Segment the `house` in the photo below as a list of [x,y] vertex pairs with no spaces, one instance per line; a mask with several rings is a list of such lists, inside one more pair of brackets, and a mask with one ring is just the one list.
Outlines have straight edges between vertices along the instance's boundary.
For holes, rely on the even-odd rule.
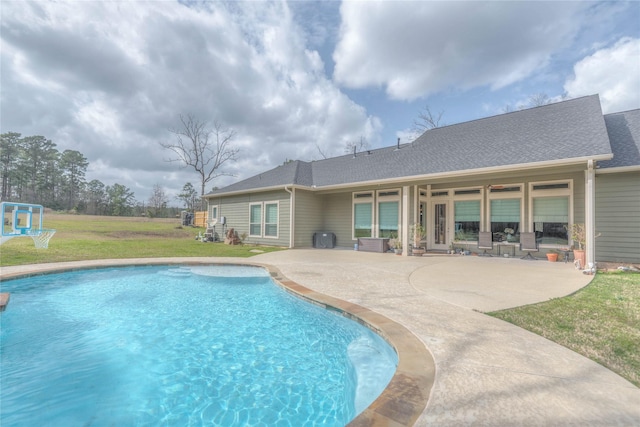
[[540,252],[570,247],[573,243],[566,229],[575,223],[585,223],[588,261],[640,262],[640,110],[603,115],[597,94],[548,105],[428,130],[413,142],[311,162],[293,161],[205,195],[208,202],[210,218],[225,218],[226,226],[248,235],[249,242],[293,248],[312,247],[314,233],[334,233],[337,247],[353,247],[359,240],[397,238],[408,243],[412,224],[419,223],[427,230],[423,246],[432,251],[449,249],[451,244],[475,250],[480,231],[491,231],[495,250],[515,256],[524,254],[519,247],[521,233],[534,232]]

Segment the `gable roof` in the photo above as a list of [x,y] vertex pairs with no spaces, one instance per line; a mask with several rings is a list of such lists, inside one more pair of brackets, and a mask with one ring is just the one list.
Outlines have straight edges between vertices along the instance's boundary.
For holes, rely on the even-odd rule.
[[548,164],[582,162],[589,158],[597,160],[611,159],[612,153],[598,95],[593,95],[548,105],[428,130],[412,143],[389,147],[358,153],[355,157],[351,154],[312,162],[294,161],[205,195],[210,196],[249,191],[260,191],[287,186],[301,186],[320,189],[354,184],[415,177],[425,177],[486,170],[493,168],[514,168]]
[[635,167],[640,168],[640,109],[605,115],[604,118],[606,125],[612,150],[614,155],[613,159],[599,163],[600,169],[622,168]]

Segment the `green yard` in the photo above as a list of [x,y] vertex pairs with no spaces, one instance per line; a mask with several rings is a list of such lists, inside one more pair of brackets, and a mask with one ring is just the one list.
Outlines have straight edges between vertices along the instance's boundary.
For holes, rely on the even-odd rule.
[[599,273],[588,286],[572,295],[543,303],[496,312],[488,314],[524,328],[575,351],[597,362],[624,377],[636,385],[640,387],[640,274],[632,273],[613,272],[611,273]]
[[248,257],[256,254],[250,251],[258,249],[265,252],[281,250],[278,248],[249,245],[228,245],[218,242],[203,243],[194,239],[200,232],[204,232],[203,228],[181,227],[179,219],[158,219],[72,215],[60,215],[47,213],[44,217],[44,228],[57,229],[56,233],[50,241],[48,249],[36,249],[31,238],[26,237],[14,238],[0,246],[0,266],[112,258],[190,257]]

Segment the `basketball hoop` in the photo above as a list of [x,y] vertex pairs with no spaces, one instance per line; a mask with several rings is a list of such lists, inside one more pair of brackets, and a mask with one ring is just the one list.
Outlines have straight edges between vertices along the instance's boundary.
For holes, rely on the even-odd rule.
[[34,242],[35,247],[39,249],[44,249],[48,248],[48,244],[50,239],[52,238],[56,231],[55,229],[41,229],[37,230],[31,230],[26,234],[31,237]]

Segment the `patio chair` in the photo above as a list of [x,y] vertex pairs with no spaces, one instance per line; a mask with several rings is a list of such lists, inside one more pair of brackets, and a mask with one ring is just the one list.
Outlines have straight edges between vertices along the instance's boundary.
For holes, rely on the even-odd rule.
[[531,255],[531,252],[538,252],[538,243],[536,238],[536,234],[533,232],[526,232],[520,234],[520,251],[527,251],[527,254],[520,259],[535,260],[537,259]]
[[486,252],[493,249],[493,234],[490,232],[479,232],[477,248],[479,249],[483,249],[483,253],[478,256],[487,256],[491,257],[492,255]]

